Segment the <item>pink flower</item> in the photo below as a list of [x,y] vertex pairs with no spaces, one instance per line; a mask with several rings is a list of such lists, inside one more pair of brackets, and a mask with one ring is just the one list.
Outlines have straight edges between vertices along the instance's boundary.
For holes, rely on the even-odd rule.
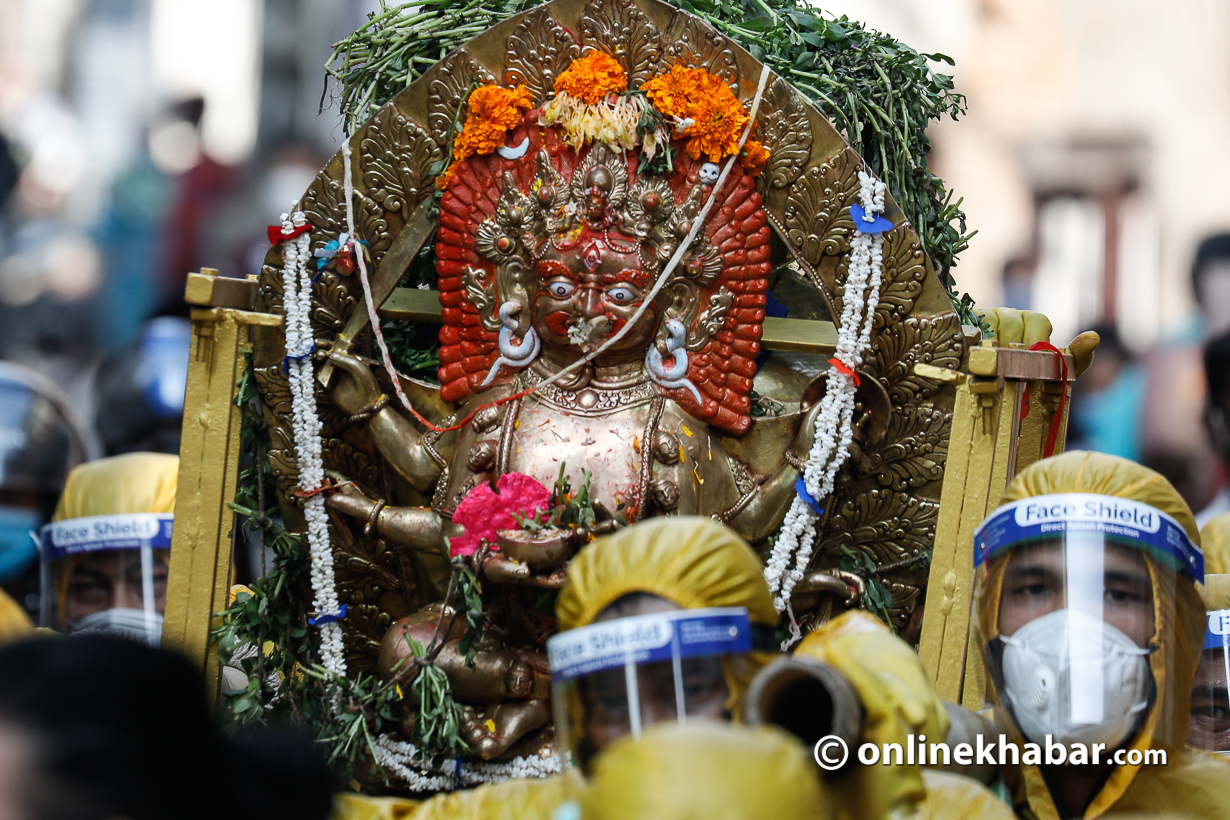
[[473,555],[483,540],[495,548],[497,530],[517,528],[513,513],[536,517],[548,508],[550,491],[533,477],[519,473],[507,473],[498,479],[494,491],[488,483],[477,485],[459,504],[452,517],[453,522],[464,527],[464,534],[450,539],[450,556],[455,557]]

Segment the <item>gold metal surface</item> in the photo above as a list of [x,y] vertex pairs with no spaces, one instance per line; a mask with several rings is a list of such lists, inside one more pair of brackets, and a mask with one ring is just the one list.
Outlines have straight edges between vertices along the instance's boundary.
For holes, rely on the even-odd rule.
[[[985,343],[970,350],[969,369],[974,375],[960,377],[928,585],[919,648],[920,655],[942,698],[975,710],[984,706],[987,684],[981,650],[972,636],[971,605],[974,578],[973,537],[976,528],[999,502],[1005,488],[1017,472],[1040,457],[1058,401],[1058,392],[1071,387],[1043,380],[1060,377],[1058,362],[1052,352],[1022,350]],[[1026,395],[1032,396],[1027,417],[1020,419]],[[1057,437],[1056,452],[1062,452],[1063,436]]]
[[210,299],[229,301],[235,291],[210,285],[217,272],[206,269],[189,280],[186,297],[203,307],[191,311],[192,332],[181,443],[175,525],[168,578],[162,645],[183,653],[205,670],[211,704],[218,692],[219,660],[208,639],[214,613],[225,608],[230,584],[233,520],[230,504],[235,495],[239,467],[241,410],[234,402],[235,385],[243,366],[243,354],[250,349],[249,325],[279,326],[283,317],[214,306]]
[[250,311],[254,309],[257,293],[257,284],[254,280],[219,276],[217,270],[204,267],[200,273],[188,273],[184,300],[190,304],[234,308]]

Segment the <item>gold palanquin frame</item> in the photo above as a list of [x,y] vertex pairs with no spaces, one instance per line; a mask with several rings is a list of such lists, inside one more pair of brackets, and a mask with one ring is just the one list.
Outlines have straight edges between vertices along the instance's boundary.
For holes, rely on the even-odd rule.
[[[899,627],[908,628],[929,583],[925,558],[935,547],[922,641],[924,657],[937,680],[946,684],[956,668],[958,695],[968,648],[968,588],[973,569],[959,547],[1004,487],[1022,453],[1036,451],[1055,404],[1037,400],[1021,428],[1001,421],[1019,410],[1020,384],[1057,374],[1051,354],[1013,351],[1038,364],[1024,382],[1019,373],[994,375],[993,424],[966,422],[973,405],[986,417],[986,376],[971,369],[997,349],[970,346],[979,334],[966,335],[914,231],[891,199],[884,214],[895,224],[884,243],[884,282],[871,347],[860,370],[887,400],[873,436],[860,443],[827,505],[812,569],[833,568],[845,547],[870,553],[893,600],[890,614]],[[558,73],[589,48],[610,52],[637,82],[678,62],[701,65],[729,82],[745,102],[753,97],[762,67],[751,55],[704,22],[657,0],[555,0],[502,22],[447,56],[383,107],[351,138],[356,232],[370,244],[375,301],[383,318],[439,319],[435,294],[396,286],[432,231],[427,205],[434,189],[428,168],[445,153],[440,143],[473,76],[526,85],[540,105]],[[238,421],[230,399],[248,334],[273,441],[270,455],[288,528],[302,529],[302,517],[289,495],[297,479],[281,328],[281,248],[275,245],[266,257],[257,292],[243,296],[206,273],[192,276],[187,299],[206,308],[193,312],[194,354],[185,413],[180,487],[195,490],[190,500],[180,491],[164,638],[217,673],[206,639],[211,618],[224,604],[230,557],[229,506],[237,476]],[[754,133],[773,153],[757,184],[777,238],[821,296],[831,316],[840,316],[841,293],[854,226],[847,209],[858,200],[860,160],[823,116],[783,80],[771,74]],[[430,600],[431,591],[415,581],[391,550],[334,519],[331,525],[340,601],[351,606],[343,626],[351,668],[371,671],[380,639],[391,622]],[[367,321],[357,280],[326,269],[314,289],[312,321],[316,339],[348,351],[363,339]],[[319,248],[346,230],[342,156],[338,152],[299,202],[313,224],[312,247]],[[768,318],[764,326],[764,348],[833,354],[837,334],[831,322]],[[331,426],[321,387],[325,466],[381,480],[375,449]],[[760,431],[722,443],[755,469],[758,435],[794,436],[797,416],[760,422]],[[405,381],[411,396],[423,412],[440,417],[445,406],[427,385]],[[829,616],[832,598],[802,616],[807,627]],[[930,605],[938,589],[953,592]],[[328,383],[330,367],[324,366],[318,380]]]

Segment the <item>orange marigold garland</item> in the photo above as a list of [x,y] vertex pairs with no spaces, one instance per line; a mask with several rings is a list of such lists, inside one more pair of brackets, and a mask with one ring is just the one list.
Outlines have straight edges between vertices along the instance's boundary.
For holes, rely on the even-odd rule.
[[704,156],[712,162],[718,162],[724,157],[738,152],[738,141],[749,118],[728,84],[704,69],[675,65],[670,71],[651,80],[642,87],[655,109],[665,115],[677,118],[687,125],[678,134],[689,139],[685,149],[691,158],[698,159]]
[[555,80],[554,89],[557,93],[563,92],[587,105],[594,105],[604,100],[610,93],[621,93],[627,89],[628,79],[623,67],[614,59],[605,53],[594,51],[576,60]]
[[529,90],[523,86],[504,88],[493,85],[475,87],[467,99],[468,113],[461,131],[454,138],[452,149],[452,161],[447,170],[437,177],[436,186],[442,190],[449,184],[459,163],[472,156],[491,153],[504,144],[508,132],[519,124],[524,113],[533,107]]

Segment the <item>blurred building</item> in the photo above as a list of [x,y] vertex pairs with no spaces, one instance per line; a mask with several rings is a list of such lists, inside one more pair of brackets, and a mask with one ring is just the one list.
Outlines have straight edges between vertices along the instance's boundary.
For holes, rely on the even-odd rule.
[[1230,162],[1223,147],[1230,143],[1230,5],[1214,0],[1195,0],[1163,5],[1140,0],[859,0],[826,0],[815,4],[834,14],[850,14],[924,52],[940,51],[956,59],[955,86],[968,97],[968,114],[959,121],[933,126],[933,167],[962,198],[972,227],[979,232],[957,267],[957,282],[982,305],[1006,304],[1043,310],[1052,318],[1060,341],[1098,322],[1116,324],[1128,348],[1140,353],[1162,338],[1180,333],[1195,311],[1187,276],[1195,246],[1204,235],[1230,228],[1230,201],[1220,194],[1230,182]]
[[[1108,373],[1077,387],[1085,429],[1076,431],[1085,443],[1124,441],[1122,452],[1164,472],[1198,510],[1227,477],[1219,474],[1201,422],[1204,388],[1199,346],[1206,330],[1193,299],[1189,273],[1198,242],[1208,235],[1230,230],[1230,201],[1224,195],[1230,175],[1230,5],[1214,0],[1195,0],[1161,5],[1141,0],[824,0],[816,4],[835,15],[848,14],[925,52],[941,52],[955,58],[955,88],[967,96],[968,115],[932,126],[932,167],[963,200],[970,228],[979,231],[955,270],[959,290],[968,290],[980,306],[1004,305],[1043,311],[1052,319],[1057,343],[1093,326],[1115,329],[1122,344]],[[1125,430],[1127,418],[1139,429]]]

